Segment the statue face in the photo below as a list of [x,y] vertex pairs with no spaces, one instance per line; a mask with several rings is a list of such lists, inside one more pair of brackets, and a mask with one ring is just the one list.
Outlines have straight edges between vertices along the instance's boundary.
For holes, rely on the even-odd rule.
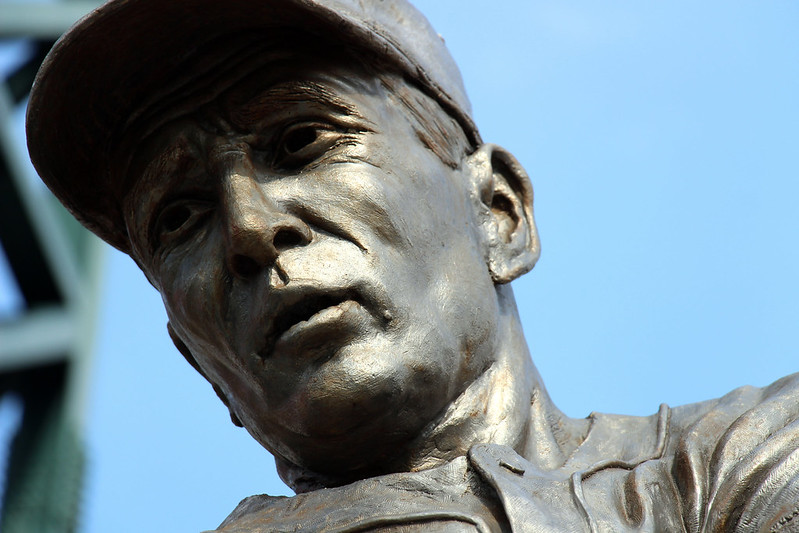
[[303,467],[329,473],[378,468],[406,442],[430,427],[459,395],[491,365],[498,312],[494,287],[487,269],[475,212],[468,164],[453,170],[424,146],[403,114],[406,108],[388,96],[378,80],[363,68],[291,59],[260,70],[208,106],[159,130],[137,151],[132,168],[137,181],[125,199],[128,226],[137,259],[162,295],[171,324],[204,374],[215,385],[251,434],[268,449]]

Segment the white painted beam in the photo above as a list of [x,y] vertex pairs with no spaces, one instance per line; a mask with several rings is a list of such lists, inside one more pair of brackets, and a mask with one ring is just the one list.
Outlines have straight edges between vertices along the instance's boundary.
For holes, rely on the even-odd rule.
[[18,319],[7,322],[0,322],[0,372],[6,372],[64,360],[69,356],[79,330],[75,314],[61,307],[54,307],[30,311]]
[[0,38],[8,38],[23,37],[28,38],[51,39],[55,40],[80,18],[98,6],[101,2],[81,0],[47,3],[14,1],[0,3]]

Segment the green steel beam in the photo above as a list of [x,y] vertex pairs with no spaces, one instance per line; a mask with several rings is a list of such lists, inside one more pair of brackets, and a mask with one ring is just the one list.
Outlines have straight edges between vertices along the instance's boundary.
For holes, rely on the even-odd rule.
[[13,320],[0,323],[0,395],[15,394],[22,400],[23,416],[9,453],[3,492],[0,531],[7,533],[73,533],[78,530],[80,501],[85,459],[83,438],[91,358],[94,341],[104,248],[99,240],[79,226],[40,183],[28,161],[23,136],[14,121],[18,104],[26,99],[34,74],[54,39],[100,2],[72,1],[41,4],[17,2],[0,2],[0,38],[23,38],[36,40],[33,56],[0,84],[0,238],[28,305],[26,312]]
[[[84,297],[84,277],[80,274],[79,264],[70,244],[63,219],[59,218],[50,194],[40,183],[27,159],[27,152],[23,140],[18,137],[13,126],[15,104],[9,89],[5,84],[0,84],[0,148],[14,186],[25,214],[25,220],[20,220],[20,224],[30,224],[33,233],[30,245],[40,247],[49,266],[49,271],[65,301],[70,305],[80,302]],[[11,252],[7,247],[3,246],[10,257]],[[13,263],[13,259],[9,257],[9,262]]]
[[24,405],[24,413],[20,427],[11,444],[3,498],[3,513],[0,519],[0,530],[6,533],[73,533],[78,530],[80,497],[85,459],[84,448],[80,435],[65,413],[69,367],[63,363],[1,375],[0,390],[19,395]]

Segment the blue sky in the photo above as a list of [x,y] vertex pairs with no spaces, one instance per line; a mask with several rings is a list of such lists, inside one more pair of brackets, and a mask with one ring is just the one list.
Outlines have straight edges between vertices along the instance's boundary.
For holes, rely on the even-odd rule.
[[[536,193],[536,216],[542,240],[542,258],[534,271],[513,284],[534,359],[555,402],[570,416],[583,417],[594,411],[651,414],[662,401],[675,405],[716,397],[742,384],[764,385],[797,369],[799,286],[796,275],[799,183],[799,4],[793,1],[744,2],[738,1],[671,2],[508,1],[422,0],[415,2],[445,38],[463,73],[483,137],[512,151],[530,173]],[[87,428],[89,458],[83,522],[85,532],[196,531],[215,527],[244,496],[257,493],[288,494],[274,473],[273,460],[242,430],[234,427],[210,388],[170,345],[159,297],[129,259],[109,249]]]

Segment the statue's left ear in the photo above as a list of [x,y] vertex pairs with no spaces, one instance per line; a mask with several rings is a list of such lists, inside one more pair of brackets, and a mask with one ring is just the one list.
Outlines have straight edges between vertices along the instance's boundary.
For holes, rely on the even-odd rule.
[[469,157],[468,161],[480,203],[478,210],[479,222],[486,240],[486,262],[492,278],[496,284],[507,283],[527,272],[533,268],[540,254],[540,244],[533,214],[533,190],[528,176],[514,156],[500,146],[485,143]]

